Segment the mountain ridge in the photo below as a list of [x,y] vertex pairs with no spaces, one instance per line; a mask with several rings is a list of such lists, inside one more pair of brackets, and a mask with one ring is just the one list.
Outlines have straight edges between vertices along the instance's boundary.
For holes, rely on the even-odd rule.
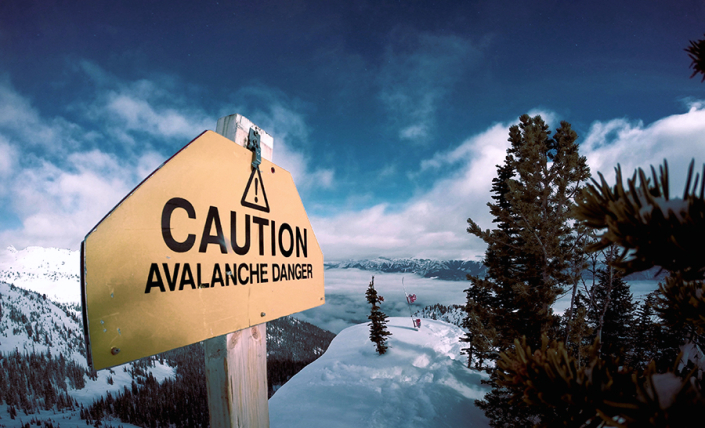
[[325,263],[325,269],[349,269],[354,268],[363,270],[383,272],[384,273],[413,273],[426,278],[435,278],[445,280],[465,280],[468,274],[484,277],[486,273],[487,269],[484,265],[476,261],[454,260],[442,260],[407,258],[389,258],[379,257],[374,259],[354,260],[350,260]]
[[[333,261],[324,263],[325,269],[356,269],[386,273],[412,273],[426,278],[430,278],[453,281],[462,281],[467,280],[467,274],[484,278],[487,273],[487,267],[480,262],[463,260],[442,260],[407,258],[391,258],[379,257],[372,259]],[[631,281],[661,280],[668,274],[657,266],[653,268],[626,276],[624,280]],[[582,276],[584,280],[593,279],[590,271],[585,269]],[[605,266],[601,263],[598,267]]]

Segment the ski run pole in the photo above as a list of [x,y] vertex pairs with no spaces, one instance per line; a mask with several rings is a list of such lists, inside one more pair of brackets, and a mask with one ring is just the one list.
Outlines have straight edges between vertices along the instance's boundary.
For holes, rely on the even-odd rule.
[[409,297],[405,290],[404,281],[404,277],[402,277],[402,285],[406,300],[410,313],[410,319],[412,320],[412,324],[415,330],[416,328],[417,330],[415,321],[413,318],[413,314],[410,306]]

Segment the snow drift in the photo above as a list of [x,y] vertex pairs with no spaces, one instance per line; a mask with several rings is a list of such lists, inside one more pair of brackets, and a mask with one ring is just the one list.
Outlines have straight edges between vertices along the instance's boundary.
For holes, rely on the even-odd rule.
[[368,323],[352,326],[339,333],[323,356],[305,368],[276,392],[269,402],[271,427],[327,427],[488,427],[489,423],[481,410],[474,405],[474,401],[483,397],[489,389],[479,382],[488,375],[466,368],[466,356],[460,354],[461,345],[457,339],[464,333],[459,327],[440,321],[422,319],[422,329],[413,330],[410,318],[389,318],[387,326],[392,335],[388,337],[389,350],[383,355],[377,355],[369,338]]

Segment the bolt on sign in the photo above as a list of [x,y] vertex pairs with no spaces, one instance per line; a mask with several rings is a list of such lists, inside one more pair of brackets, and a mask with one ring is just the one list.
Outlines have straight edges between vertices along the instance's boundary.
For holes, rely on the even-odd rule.
[[290,173],[263,158],[258,168],[253,166],[253,152],[214,132],[206,131],[165,162],[130,193],[89,232],[82,245],[81,270],[84,325],[91,364],[96,371],[242,329],[324,304],[323,256]]

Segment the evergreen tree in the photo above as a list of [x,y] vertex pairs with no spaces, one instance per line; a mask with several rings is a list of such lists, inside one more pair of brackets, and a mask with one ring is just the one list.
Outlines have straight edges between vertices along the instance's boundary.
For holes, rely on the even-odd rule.
[[484,262],[488,268],[486,281],[477,281],[471,278],[475,285],[486,289],[493,298],[493,327],[498,331],[497,346],[502,349],[512,346],[514,338],[526,335],[530,343],[539,344],[541,333],[555,328],[556,320],[551,308],[557,297],[571,281],[567,271],[579,248],[574,246],[569,213],[573,198],[589,175],[586,159],[578,155],[577,136],[567,122],[562,122],[553,137],[540,116],[532,117],[522,115],[519,124],[511,127],[509,133],[510,146],[504,164],[498,167],[498,176],[493,182],[493,198],[496,202],[487,204],[497,226],[494,230],[482,230],[472,219],[468,219],[468,232],[480,238],[488,244]]
[[644,369],[648,362],[655,359],[657,346],[656,337],[656,328],[657,324],[655,320],[656,316],[653,307],[656,298],[655,292],[651,292],[646,297],[637,307],[635,316],[633,340],[633,351],[631,365],[639,369]]
[[705,81],[705,39],[700,39],[702,40],[692,41],[691,39],[689,47],[685,49],[691,59],[691,68],[694,70],[691,76],[691,78],[699,74],[703,75],[702,81]]
[[[702,244],[705,240],[705,185],[697,174],[693,183],[693,163],[691,163],[682,199],[670,198],[667,163],[662,167],[658,177],[653,167],[651,181],[640,168],[625,187],[618,167],[616,185],[611,189],[600,174],[601,182],[587,187],[580,197],[574,213],[578,220],[604,232],[592,249],[599,250],[615,244],[623,249],[621,255],[609,265],[619,269],[625,275],[659,265],[670,272],[649,304],[640,310],[638,325],[644,337],[653,339],[659,354],[644,370],[630,368],[620,357],[599,354],[599,342],[593,347],[589,360],[583,365],[567,353],[564,344],[544,336],[540,348],[533,348],[524,340],[515,342],[515,348],[501,355],[497,365],[498,383],[512,392],[511,399],[523,401],[541,409],[551,408],[559,418],[541,420],[541,426],[580,426],[664,427],[697,426],[705,417],[704,381],[701,375],[677,359],[677,343],[682,340],[700,344],[705,334],[705,260],[701,257]],[[649,307],[653,308],[663,322],[661,331],[649,327]],[[657,361],[663,357],[671,361],[670,366]]]
[[[559,330],[559,318],[553,314],[552,305],[567,286],[574,286],[576,280],[570,268],[581,263],[582,252],[571,227],[570,210],[573,198],[589,175],[586,159],[578,154],[577,136],[568,123],[563,121],[552,138],[547,125],[540,116],[532,117],[522,115],[519,124],[511,127],[509,131],[510,146],[503,165],[497,165],[497,176],[492,183],[493,202],[488,204],[496,227],[492,230],[482,230],[472,219],[468,219],[468,232],[488,243],[484,263],[488,269],[486,278],[468,277],[473,285],[466,291],[467,297],[465,326],[470,332],[460,340],[471,344],[466,353],[493,360],[503,351],[510,350],[516,337],[523,337],[534,346],[540,344],[542,332],[557,337]],[[476,402],[491,420],[492,426],[530,426],[540,418],[540,412],[510,401],[511,392],[495,382],[494,375],[491,382],[493,389],[484,399]],[[486,343],[477,342],[481,337]]]
[[[511,323],[510,311],[514,308],[512,286],[517,277],[517,265],[519,242],[518,232],[513,221],[507,221],[503,213],[510,213],[511,207],[506,197],[509,190],[508,180],[515,176],[509,157],[503,165],[497,165],[497,176],[492,181],[492,198],[497,202],[488,204],[491,213],[497,226],[494,232],[496,241],[503,244],[488,244],[483,264],[488,267],[487,280],[478,276],[466,275],[471,284],[465,291],[467,299],[465,307],[466,315],[462,325],[469,331],[459,340],[470,345],[460,351],[468,355],[468,368],[472,367],[472,359],[476,358],[476,368],[481,369],[484,361],[496,358],[496,350],[500,337],[511,335],[516,331],[516,326]],[[470,233],[474,223],[468,219]],[[502,318],[505,322],[497,323]]]
[[635,323],[635,313],[636,307],[629,286],[618,272],[609,273],[609,268],[598,270],[596,286],[591,290],[592,294],[591,303],[587,312],[589,323],[595,334],[599,339],[603,348],[607,349],[609,353],[615,357],[632,348]]
[[464,308],[466,315],[463,320],[461,326],[467,330],[466,334],[460,338],[460,342],[469,344],[466,348],[461,348],[461,353],[468,355],[468,360],[467,367],[471,369],[473,358],[476,362],[475,368],[479,370],[483,369],[483,363],[487,360],[491,360],[495,357],[494,344],[496,341],[496,331],[491,324],[491,314],[490,309],[492,304],[494,303],[488,287],[477,285],[482,279],[468,275],[473,284],[469,289],[465,290],[467,298],[466,304]]
[[376,344],[376,349],[379,355],[384,354],[388,349],[386,336],[392,335],[386,328],[387,316],[379,309],[381,308],[377,305],[383,301],[383,297],[378,295],[376,290],[374,288],[374,278],[373,276],[366,293],[367,300],[372,306],[370,315],[367,318],[371,320],[370,327],[370,340]]

